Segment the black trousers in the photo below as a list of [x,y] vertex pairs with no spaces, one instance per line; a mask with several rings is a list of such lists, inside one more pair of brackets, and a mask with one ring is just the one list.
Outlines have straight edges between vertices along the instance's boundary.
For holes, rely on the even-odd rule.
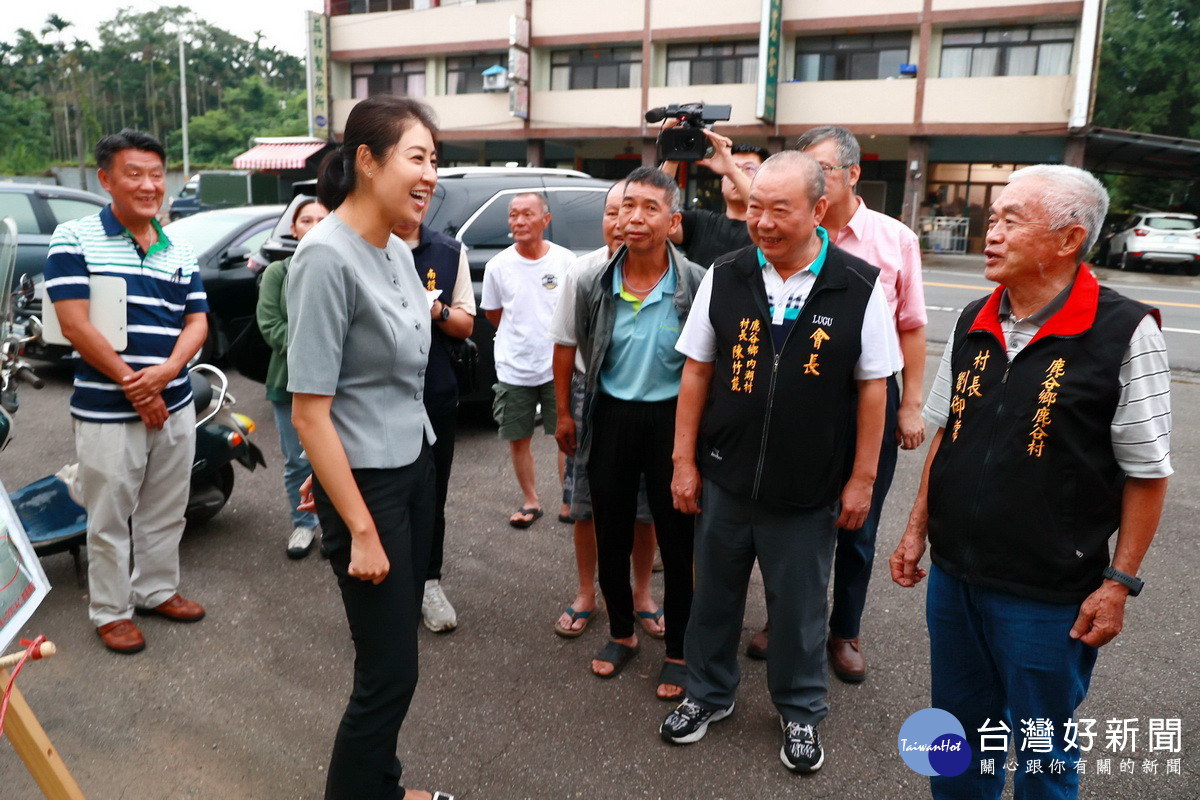
[[378,585],[348,575],[351,540],[349,531],[318,482],[314,480],[314,494],[323,533],[323,546],[339,585],[355,649],[353,689],[335,738],[326,784],[325,800],[400,800],[405,793],[400,783],[402,766],[396,754],[398,734],[415,691],[418,677],[417,632],[433,515],[433,465],[429,446],[425,444],[415,463],[396,469],[357,469],[352,472],[375,523],[382,544],[390,562],[389,575]]
[[673,451],[676,399],[659,402],[622,401],[597,392],[591,421],[592,429],[588,469],[597,542],[599,582],[608,608],[611,635],[614,639],[627,638],[634,633],[634,609],[629,576],[640,479],[643,475],[664,568],[664,611],[666,656],[682,660],[684,636],[690,614],[693,586],[693,517],[674,510],[670,487],[673,471],[671,456]]
[[432,447],[432,455],[435,471],[435,504],[429,565],[424,580],[440,580],[443,566],[445,531],[446,527],[445,506],[448,494],[448,486],[454,455],[457,420],[457,408],[451,408],[448,412],[438,413],[429,412],[430,420],[437,440]]

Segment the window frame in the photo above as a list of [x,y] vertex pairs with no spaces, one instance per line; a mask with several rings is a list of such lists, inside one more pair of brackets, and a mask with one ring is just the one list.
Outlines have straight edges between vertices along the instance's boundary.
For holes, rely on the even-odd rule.
[[[639,44],[597,46],[584,48],[555,50],[550,52],[550,85],[552,91],[564,91],[609,88],[641,88],[642,48]],[[609,67],[616,68],[615,86],[599,86],[599,69]],[[557,74],[561,70],[565,72],[566,87],[556,86]],[[626,74],[621,78],[624,66]],[[618,58],[622,54],[629,58]],[[590,80],[585,80],[590,74]]]
[[[939,78],[984,77],[1037,77],[1069,75],[1075,52],[1075,41],[1078,34],[1077,26],[1066,23],[1039,23],[1041,24],[943,29],[939,69]],[[1060,48],[1064,44],[1070,48],[1066,61],[1066,72],[1041,72],[1042,60],[1048,56],[1046,48]],[[1010,65],[1015,59],[1015,51],[1035,48],[1031,71],[1011,73]],[[947,57],[949,53],[965,55],[965,62],[961,56],[953,59],[956,73],[964,70],[966,74],[947,74]],[[993,68],[985,74],[975,71],[987,62],[989,57],[994,57]],[[1061,34],[1041,37],[1037,34],[1070,29],[1070,35]],[[947,35],[964,41],[947,43]]]
[[[909,63],[912,51],[912,31],[886,31],[864,34],[846,34],[826,36],[800,37],[796,39],[794,80],[798,82],[814,82],[836,80],[878,80],[899,76],[898,67],[894,75],[882,74],[883,54],[904,51],[903,58],[899,63]],[[875,75],[871,77],[854,77],[853,72],[856,57],[875,55]],[[801,66],[802,59],[815,56],[818,60],[816,65],[817,77],[812,78],[801,77],[808,71]],[[906,37],[906,43],[901,47],[898,42],[901,36]],[[864,44],[854,46],[853,40],[867,40]],[[896,43],[888,44],[886,39],[895,39]]]
[[[444,94],[451,95],[479,94],[484,92],[482,72],[492,66],[498,65],[508,69],[508,54],[505,50],[495,52],[453,55],[445,57],[444,80],[443,84]],[[465,86],[460,90],[456,88],[452,90],[452,76],[462,75]],[[452,62],[469,60],[471,66],[452,66]]]
[[[677,87],[699,85],[752,84],[757,78],[757,63],[760,56],[757,40],[677,43],[667,45],[666,62],[667,71],[666,86]],[[672,66],[678,67],[683,64],[687,64],[687,81],[682,83],[672,81]],[[698,65],[703,70],[712,70],[710,75],[701,74],[700,78],[711,78],[706,80],[699,79],[696,74]],[[729,79],[726,70],[733,70],[733,80]],[[686,50],[692,50],[694,54],[682,52]],[[719,52],[727,47],[729,52]]]

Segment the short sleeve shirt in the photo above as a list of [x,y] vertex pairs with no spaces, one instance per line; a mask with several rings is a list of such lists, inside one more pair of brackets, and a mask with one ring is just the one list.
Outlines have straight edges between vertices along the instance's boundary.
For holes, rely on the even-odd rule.
[[409,248],[393,235],[384,249],[376,248],[334,214],[328,216],[304,236],[290,265],[287,292],[289,317],[288,390],[294,393],[332,396],[330,415],[351,467],[385,469],[406,466],[418,459],[424,439],[435,440],[423,403],[424,380],[432,329],[427,297]]
[[570,250],[549,242],[549,249],[542,258],[534,260],[523,258],[513,245],[493,257],[486,265],[480,307],[485,310],[504,310],[495,341],[494,354],[497,376],[501,382],[519,386],[539,386],[552,380],[553,343],[549,334],[551,322],[559,297],[563,275],[575,257]]
[[751,245],[752,241],[745,220],[733,220],[724,214],[702,209],[683,211],[682,220],[682,235],[681,246],[689,260],[706,268],[713,264],[719,257]]
[[[564,273],[559,299],[550,325],[550,337],[554,344],[577,348],[577,336],[575,322],[576,293],[580,276],[592,269],[598,269],[607,263],[610,257],[607,246],[603,246],[575,259]],[[580,373],[586,372],[586,366],[581,352],[576,348],[575,361],[575,370]]]
[[887,215],[871,210],[860,199],[859,207],[834,242],[838,247],[878,268],[880,272],[878,281],[884,289],[897,331],[902,332],[927,325],[927,317],[922,278],[919,240],[907,226]]
[[[195,253],[186,241],[171,241],[155,219],[152,223],[159,240],[144,253],[108,205],[96,214],[58,225],[52,236],[44,274],[46,292],[51,302],[90,298],[90,279],[99,275],[124,279],[126,287],[127,347],[118,355],[134,370],[167,362],[174,349],[187,315],[209,311]],[[73,418],[91,422],[134,422],[141,418],[126,397],[121,386],[99,370],[78,357],[70,408]],[[192,403],[190,382],[185,367],[168,384],[161,395],[170,413]]]

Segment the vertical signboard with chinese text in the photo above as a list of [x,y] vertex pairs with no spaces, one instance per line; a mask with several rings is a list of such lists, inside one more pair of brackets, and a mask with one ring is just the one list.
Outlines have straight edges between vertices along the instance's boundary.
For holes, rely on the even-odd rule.
[[308,102],[308,128],[310,137],[328,138],[330,134],[330,105],[328,75],[328,17],[322,13],[310,11],[306,13],[308,37],[307,78]]
[[759,47],[756,105],[756,117],[765,123],[773,124],[775,120],[777,90],[781,53],[781,34],[782,30],[781,9],[782,0],[762,0]]
[[529,100],[530,62],[529,50],[530,42],[530,25],[528,19],[514,15],[510,17],[508,70],[510,115],[528,121],[530,108]]

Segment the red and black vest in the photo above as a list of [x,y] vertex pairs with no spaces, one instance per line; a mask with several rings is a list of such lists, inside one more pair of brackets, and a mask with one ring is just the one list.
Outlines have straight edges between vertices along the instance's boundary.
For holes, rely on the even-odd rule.
[[862,322],[879,270],[832,245],[809,295],[779,352],[773,347],[768,300],[756,248],[745,248],[721,260],[714,266],[709,314],[716,338],[717,355],[706,408],[701,425],[698,458],[702,474],[734,494],[785,508],[816,508],[835,504],[844,485],[848,438],[853,427],[857,392],[854,369],[860,355]]
[[[423,224],[420,229],[420,241],[412,252],[418,275],[427,290],[442,289],[441,301],[448,306],[452,303],[452,297],[458,275],[462,244],[449,236],[429,229]],[[450,339],[434,322],[423,395],[425,407],[430,414],[446,413],[455,409],[458,401],[458,385],[447,349]]]
[[1083,265],[1063,307],[1046,322],[1031,341],[1008,363],[998,311],[1003,288],[967,306],[957,324],[953,343],[951,412],[929,474],[929,537],[932,561],[961,580],[1048,602],[1077,604],[1098,587],[1109,560],[1108,539],[1119,526],[1124,475],[1112,451],[1110,427],[1120,395],[1119,371],[1133,333],[1146,314],[1158,312],[1106,288]]

